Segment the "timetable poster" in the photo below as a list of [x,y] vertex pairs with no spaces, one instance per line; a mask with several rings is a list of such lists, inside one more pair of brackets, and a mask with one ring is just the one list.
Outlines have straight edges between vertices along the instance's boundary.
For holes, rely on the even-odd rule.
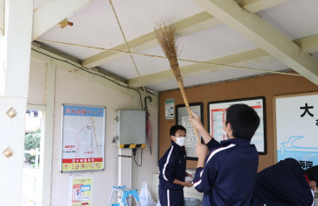
[[260,117],[260,124],[253,137],[252,138],[251,143],[254,144],[259,154],[266,154],[265,131],[265,112],[264,97],[248,99],[237,100],[233,100],[221,102],[211,102],[208,107],[209,111],[208,118],[209,116],[209,129],[210,135],[218,141],[226,140],[227,138],[223,133],[223,126],[226,121],[226,116],[227,110],[231,105],[236,104],[245,104],[253,108]]

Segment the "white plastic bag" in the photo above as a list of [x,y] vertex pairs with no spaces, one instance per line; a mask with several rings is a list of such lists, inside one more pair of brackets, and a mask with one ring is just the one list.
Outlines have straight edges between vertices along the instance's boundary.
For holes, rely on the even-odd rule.
[[147,188],[147,181],[143,182],[143,184],[139,194],[139,197],[141,206],[156,206],[156,203],[151,196],[151,195]]

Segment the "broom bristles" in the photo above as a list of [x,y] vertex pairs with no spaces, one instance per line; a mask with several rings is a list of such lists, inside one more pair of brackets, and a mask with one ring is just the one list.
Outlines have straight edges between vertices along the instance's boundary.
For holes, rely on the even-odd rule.
[[178,47],[176,43],[175,32],[174,28],[168,25],[164,22],[160,23],[157,23],[155,27],[155,31],[156,37],[163,52],[169,60],[170,66],[177,80],[182,82],[182,79],[178,63],[177,58]]
[[[183,87],[183,83],[178,63],[177,58],[177,50],[178,50],[176,42],[175,34],[175,30],[170,26],[163,22],[164,23],[157,23],[155,27],[155,31],[156,37],[162,50],[169,60],[170,66],[179,85],[182,96],[188,112],[189,116],[192,117],[192,116],[189,104],[187,100],[185,92]],[[192,125],[196,135],[198,143],[202,143],[201,142],[198,132],[192,122],[191,123]]]

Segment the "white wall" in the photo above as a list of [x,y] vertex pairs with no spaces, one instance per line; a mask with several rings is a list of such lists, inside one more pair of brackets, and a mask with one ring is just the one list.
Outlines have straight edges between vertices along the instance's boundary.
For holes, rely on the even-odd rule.
[[[60,174],[60,154],[61,132],[61,105],[65,103],[106,106],[106,130],[105,153],[105,170],[101,172],[85,173],[80,174],[93,175],[93,205],[98,206],[107,205],[111,192],[113,186],[117,186],[118,169],[117,158],[118,149],[110,143],[115,135],[116,123],[114,119],[116,110],[121,109],[133,109],[138,101],[135,97],[134,91],[130,90],[125,94],[116,90],[94,82],[88,79],[73,73],[64,68],[57,68],[56,72],[54,112],[54,132],[53,143],[52,178],[51,184],[52,188],[51,201],[52,206],[63,206],[68,204],[69,190],[69,179],[70,173],[64,174]],[[157,103],[153,105],[148,103],[148,108],[151,115],[150,119],[153,131],[153,142],[152,155],[150,155],[148,145],[143,152],[143,164],[141,167],[133,166],[133,187],[139,191],[142,185],[143,181],[147,181],[149,190],[152,188],[152,174],[157,172],[158,148],[158,112]],[[32,58],[30,81],[30,94],[28,102],[34,104],[45,104],[43,88],[45,92],[45,82],[43,79],[46,75],[47,64],[36,59]],[[140,156],[138,156],[138,161],[140,164]],[[140,150],[137,152],[140,154]]]
[[[152,106],[154,105],[147,104],[148,108],[148,111],[150,115],[150,121],[152,129],[152,155],[150,155],[150,151],[148,145],[146,147],[143,151],[143,155],[142,159],[143,162],[141,167],[137,167],[137,169],[133,171],[133,175],[136,171],[137,176],[132,177],[137,178],[138,184],[138,188],[137,186],[138,191],[140,191],[143,181],[147,181],[149,191],[152,191],[152,187],[153,175],[154,173],[158,173],[158,141],[158,110],[157,106]],[[138,162],[140,165],[140,156],[138,156]],[[140,150],[138,150],[138,154],[140,154]],[[134,169],[137,166],[133,166]],[[134,186],[134,182],[133,180],[133,184]]]
[[46,81],[46,74],[47,64],[35,58],[31,58],[30,68],[29,89],[28,100],[28,104],[30,104],[45,105],[46,89],[45,85]]

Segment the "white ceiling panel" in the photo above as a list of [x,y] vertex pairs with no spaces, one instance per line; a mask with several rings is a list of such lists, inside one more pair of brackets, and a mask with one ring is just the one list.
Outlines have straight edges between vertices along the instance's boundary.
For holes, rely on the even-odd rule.
[[[241,35],[225,25],[220,25],[215,27],[177,39],[180,53],[179,58],[200,61],[204,61],[221,57],[250,50],[257,48],[256,45]],[[167,59],[161,59],[149,57],[134,56],[139,71],[142,76],[170,69],[170,67]],[[114,61],[110,62],[100,66],[102,68],[112,73],[128,79],[137,77],[137,73],[136,73],[131,60],[130,57],[125,57]],[[158,46],[141,52],[140,53],[164,56],[164,55],[159,46]],[[180,67],[192,64],[187,62],[179,61]]]
[[[133,40],[146,34],[153,32],[155,23],[163,20],[172,23],[178,22],[179,29],[187,35],[177,39],[180,51],[179,58],[200,61],[205,61],[225,57],[223,61],[234,62],[244,65],[257,61],[263,62],[250,67],[272,70],[282,70],[288,67],[278,60],[272,61],[269,55],[261,50],[252,42],[226,25],[221,24],[206,13],[202,13],[204,10],[191,0],[112,0],[127,41]],[[68,18],[74,25],[62,29],[56,26],[44,33],[39,39],[43,39],[88,46],[111,48],[123,44],[124,41],[109,2],[105,0],[95,0]],[[318,34],[317,20],[318,16],[318,0],[291,0],[259,12],[263,19],[292,40]],[[99,67],[113,74],[128,80],[136,78],[137,74],[129,56],[113,58],[107,54],[91,57],[104,51],[67,45],[44,43],[47,45],[80,60],[85,59],[96,63],[107,62]],[[185,86],[191,86],[235,79],[265,73],[255,71],[236,69],[228,69],[218,72],[185,78]],[[149,75],[164,71],[170,70],[169,60],[133,55],[141,76]],[[155,91],[160,91],[179,88],[175,80],[146,86]],[[145,50],[140,53],[164,56],[159,45]],[[38,8],[49,0],[34,0],[34,8]],[[257,5],[267,0],[254,0],[249,3]],[[179,61],[180,68],[193,63]],[[254,53],[249,52],[249,58],[243,52],[252,50],[256,49]],[[181,21],[194,15],[190,22]],[[161,79],[169,79],[167,74],[162,74]],[[148,37],[142,41],[137,40],[133,42],[148,42]],[[143,44],[136,48],[146,48],[146,43]],[[312,55],[318,60],[318,52]],[[211,28],[207,29],[206,24],[211,24]],[[194,27],[192,20],[198,23]],[[155,79],[152,75],[148,80]],[[107,61],[100,60],[105,57]]]
[[264,20],[281,32],[285,35],[292,40],[305,37],[316,34],[318,33],[318,28],[317,24],[318,16],[318,0],[291,0],[287,2],[265,10],[259,12]]
[[[38,39],[43,39],[59,41],[64,41],[70,43],[80,44],[110,48],[123,43],[124,41],[114,14],[108,1],[102,0],[94,0],[94,1],[67,19],[75,24],[63,29],[55,26]],[[123,30],[128,41],[135,38],[153,31],[154,26],[154,22],[158,22],[164,20],[171,22],[179,21],[202,11],[196,4],[189,0],[184,1],[182,5],[179,1],[167,0],[133,0],[122,0],[120,1],[113,1],[114,6]]]
[[249,40],[237,32],[233,30],[229,27],[223,24],[222,24],[215,27],[183,37],[183,38],[178,39],[179,46],[182,50],[180,58],[197,60],[200,61],[204,61],[221,57],[257,48],[257,46]]
[[44,4],[50,0],[34,0],[34,9],[36,9],[43,5]]
[[[129,79],[134,78],[138,76],[136,72],[135,68],[130,57],[129,56],[122,58],[103,65],[99,67],[111,73],[121,77],[125,79]],[[139,72],[141,76],[161,71],[164,69],[169,69],[169,63],[167,59],[161,59],[149,57],[137,56],[133,56],[134,59]]]

